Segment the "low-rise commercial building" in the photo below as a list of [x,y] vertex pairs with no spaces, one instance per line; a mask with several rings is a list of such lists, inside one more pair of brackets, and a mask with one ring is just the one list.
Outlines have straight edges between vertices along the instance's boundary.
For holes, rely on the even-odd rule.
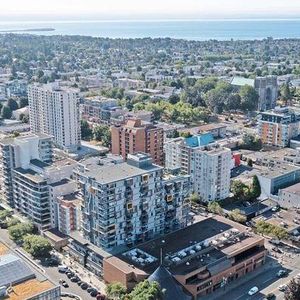
[[186,292],[199,299],[219,289],[232,281],[237,279],[258,268],[264,264],[266,256],[266,250],[264,246],[264,238],[257,236],[251,232],[245,227],[222,217],[212,217],[196,223],[183,229],[167,235],[162,238],[158,238],[112,256],[104,260],[104,280],[109,283],[116,281],[120,282],[125,285],[128,289],[132,289],[137,283],[149,277],[162,264],[172,275],[175,280],[183,287]]
[[300,183],[298,183],[282,189],[279,189],[278,196],[278,203],[281,207],[289,209],[290,208],[295,208],[299,209],[300,207]]
[[272,195],[277,195],[279,190],[292,185],[300,181],[300,168],[296,166],[283,163],[278,163],[273,166],[265,169],[261,171],[257,175],[261,188],[261,198],[266,198],[274,196]]
[[25,262],[22,258],[17,255],[3,244],[0,243],[0,299],[21,300],[57,300],[61,299],[61,290],[60,286],[56,284],[49,279],[44,274]]

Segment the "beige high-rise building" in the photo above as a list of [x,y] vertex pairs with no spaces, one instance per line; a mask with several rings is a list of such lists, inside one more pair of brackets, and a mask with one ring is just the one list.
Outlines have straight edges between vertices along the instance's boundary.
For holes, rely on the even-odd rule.
[[36,84],[28,86],[29,113],[30,115],[30,124],[32,132],[49,134],[54,137],[54,141],[56,145],[64,149],[72,150],[76,150],[80,143],[81,134],[80,129],[79,95],[78,90],[70,88],[60,87],[58,82],[48,84]]

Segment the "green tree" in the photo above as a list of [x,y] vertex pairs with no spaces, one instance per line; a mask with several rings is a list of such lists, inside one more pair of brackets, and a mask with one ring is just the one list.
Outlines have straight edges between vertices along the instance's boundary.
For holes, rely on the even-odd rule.
[[287,285],[287,287],[284,293],[284,299],[287,300],[299,300],[300,298],[300,285],[299,280],[297,280],[294,278],[292,278],[290,282]]
[[8,231],[11,238],[12,239],[17,242],[22,242],[24,237],[28,234],[29,234],[33,233],[34,229],[34,226],[30,223],[20,223],[10,227]]
[[277,238],[278,239],[285,239],[289,236],[288,235],[287,231],[283,228],[279,226],[268,223],[264,221],[261,220],[257,222],[255,226],[256,226],[256,232],[261,234]]
[[7,105],[11,110],[12,111],[17,110],[19,107],[17,101],[13,100],[15,99],[10,98],[9,100],[8,98]]
[[257,175],[254,175],[252,179],[252,183],[251,190],[252,197],[256,199],[257,198],[261,195],[261,188]]
[[239,209],[235,209],[231,211],[228,215],[230,219],[236,222],[241,223],[245,223],[247,219],[246,216],[242,215],[240,210]]
[[189,196],[189,200],[190,200],[192,204],[198,204],[200,202],[200,198],[198,194],[194,192],[195,193],[193,193]]
[[239,180],[233,180],[231,184],[231,190],[234,195],[235,199],[242,200],[248,199],[246,200],[248,200],[250,192],[249,189],[249,187],[241,181]]
[[20,99],[20,103],[19,104],[20,108],[22,108],[26,106],[28,106],[28,98],[23,97],[23,98]]
[[175,104],[180,101],[180,97],[176,94],[174,94],[169,97],[169,101],[171,104]]
[[258,94],[254,88],[254,87],[248,85],[244,85],[240,90],[239,94],[241,98],[241,107],[243,111],[253,111],[257,110],[258,106],[259,95]]
[[14,226],[20,223],[21,223],[19,219],[13,217],[11,218],[7,221],[7,226],[10,227]]
[[6,221],[6,220],[10,215],[11,217],[11,211],[4,209],[6,210],[0,210],[0,222],[2,221]]
[[10,119],[12,116],[12,112],[10,108],[11,107],[9,107],[6,105],[4,105],[1,110],[1,117],[4,119]]
[[293,94],[290,88],[290,85],[287,83],[286,83],[282,85],[280,89],[280,92],[282,100],[284,100],[287,105],[288,101],[292,100],[293,96]]
[[29,253],[35,258],[43,258],[48,257],[50,256],[50,252],[53,248],[49,241],[45,238],[41,236],[37,235],[29,234],[24,237],[23,242],[24,240],[23,246],[25,250]]
[[94,127],[93,132],[93,138],[98,141],[101,141],[103,146],[108,147],[110,147],[111,143],[111,132],[109,126],[103,125],[98,125]]
[[215,214],[222,215],[223,215],[223,210],[218,202],[214,201],[212,203],[211,201],[208,205],[208,211]]
[[161,291],[159,284],[156,282],[149,282],[148,280],[144,280],[135,286],[135,287],[131,293],[125,297],[125,299],[132,300],[163,300],[163,291]]
[[106,289],[106,293],[109,300],[122,300],[123,298],[126,294],[126,287],[122,285],[122,284],[118,282],[114,282],[107,285]]
[[92,131],[87,121],[85,120],[81,120],[81,136],[83,140],[87,140],[91,138],[92,134]]
[[234,93],[232,94],[231,94],[226,98],[225,107],[227,111],[232,110],[236,111],[237,110],[241,108],[241,98],[239,94]]
[[240,144],[240,148],[244,149],[257,151],[261,149],[262,147],[262,143],[261,139],[257,136],[253,134],[251,134],[247,133],[243,135],[243,141],[241,145]]
[[249,167],[253,167],[253,162],[251,158],[248,158],[247,160],[247,164]]

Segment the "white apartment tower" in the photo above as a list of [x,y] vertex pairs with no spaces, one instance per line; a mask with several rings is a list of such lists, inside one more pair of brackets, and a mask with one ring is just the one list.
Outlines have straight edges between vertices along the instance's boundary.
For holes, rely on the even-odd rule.
[[33,84],[28,87],[28,94],[30,118],[31,131],[48,134],[54,137],[54,142],[61,148],[69,150],[76,150],[80,143],[81,134],[80,129],[79,95],[77,89],[60,87],[58,82],[48,84]]
[[194,136],[190,138],[177,138],[167,141],[164,146],[165,154],[165,167],[168,169],[173,169],[180,168],[185,174],[190,174],[194,192],[196,192],[200,197],[202,201],[206,202],[225,199],[229,196],[230,188],[230,173],[232,162],[231,150],[220,146],[213,142],[213,138],[211,134],[203,134],[198,136]]

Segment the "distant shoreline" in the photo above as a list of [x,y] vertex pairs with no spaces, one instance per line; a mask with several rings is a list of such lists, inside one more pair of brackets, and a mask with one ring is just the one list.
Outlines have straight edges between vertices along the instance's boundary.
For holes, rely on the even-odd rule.
[[44,32],[55,31],[55,29],[53,28],[33,28],[31,29],[20,29],[4,30],[0,30],[1,33],[9,33],[26,32]]

